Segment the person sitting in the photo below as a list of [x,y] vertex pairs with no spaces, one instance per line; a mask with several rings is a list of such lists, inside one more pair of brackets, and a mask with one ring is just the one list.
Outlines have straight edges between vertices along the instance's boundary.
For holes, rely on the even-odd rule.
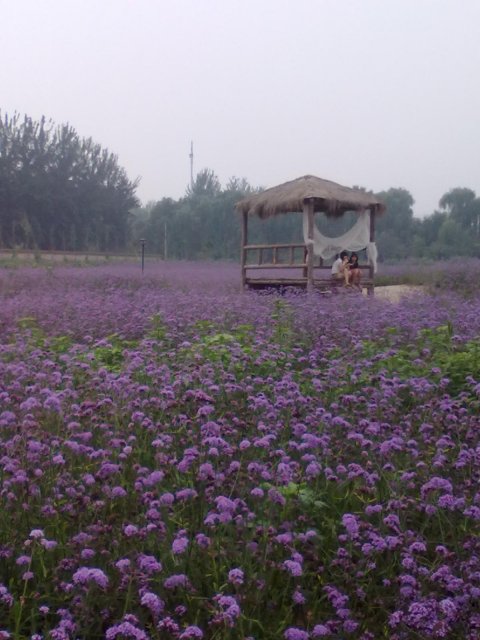
[[354,286],[361,290],[362,289],[361,284],[361,271],[360,267],[357,253],[352,252],[349,259],[349,267],[350,283]]
[[332,278],[336,281],[344,281],[346,286],[350,286],[350,280],[349,257],[347,251],[342,251],[337,257],[333,264],[332,263],[331,274]]

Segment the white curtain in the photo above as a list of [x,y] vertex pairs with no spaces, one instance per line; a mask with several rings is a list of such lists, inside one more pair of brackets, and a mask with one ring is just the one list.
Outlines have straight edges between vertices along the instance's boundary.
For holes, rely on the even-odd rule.
[[369,212],[364,212],[358,215],[358,219],[351,229],[341,236],[332,238],[322,235],[315,224],[313,230],[313,240],[308,239],[308,215],[305,211],[303,214],[303,233],[305,244],[313,244],[314,255],[326,260],[330,259],[344,250],[357,252],[366,249],[368,261],[373,267],[375,273],[377,270],[377,251],[376,244],[370,241],[370,223]]

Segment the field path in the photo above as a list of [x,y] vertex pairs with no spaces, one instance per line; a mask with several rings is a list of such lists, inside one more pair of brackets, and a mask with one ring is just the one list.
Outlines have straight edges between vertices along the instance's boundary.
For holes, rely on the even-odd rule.
[[375,287],[375,296],[379,298],[388,300],[397,303],[405,296],[415,293],[421,293],[424,291],[424,287],[420,285],[391,285],[389,286],[381,286]]

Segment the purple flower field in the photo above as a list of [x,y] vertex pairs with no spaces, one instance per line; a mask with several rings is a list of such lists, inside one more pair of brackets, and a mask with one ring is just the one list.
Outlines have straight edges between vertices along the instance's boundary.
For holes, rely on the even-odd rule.
[[464,291],[464,273],[454,266],[437,295],[414,295],[397,304],[353,294],[332,296],[240,294],[237,265],[150,264],[142,277],[138,266],[0,270],[0,639],[171,639],[254,640],[480,638],[480,286]]

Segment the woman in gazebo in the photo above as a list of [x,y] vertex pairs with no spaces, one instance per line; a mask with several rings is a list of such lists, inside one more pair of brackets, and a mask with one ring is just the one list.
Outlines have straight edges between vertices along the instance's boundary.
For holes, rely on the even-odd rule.
[[348,251],[342,251],[336,258],[332,265],[331,272],[332,278],[336,282],[344,280],[345,286],[349,286],[350,282],[350,269]]
[[356,252],[352,252],[349,259],[348,263],[349,279],[349,283],[361,290],[361,272],[358,255]]

